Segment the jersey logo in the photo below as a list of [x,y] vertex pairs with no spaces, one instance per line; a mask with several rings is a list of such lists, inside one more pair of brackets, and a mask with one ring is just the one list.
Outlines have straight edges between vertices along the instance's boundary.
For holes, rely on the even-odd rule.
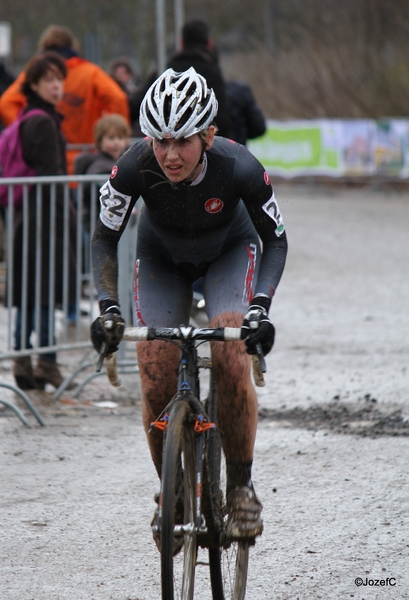
[[264,175],[264,180],[266,184],[266,185],[270,185],[270,179],[268,174],[265,170]]
[[132,197],[121,193],[115,190],[108,180],[100,189],[100,201],[101,207],[100,218],[103,224],[110,229],[118,231],[122,224],[128,209]]
[[266,214],[275,222],[277,226],[275,230],[275,235],[279,236],[285,231],[285,227],[280,211],[278,204],[275,198],[274,191],[271,197],[262,207]]
[[118,167],[116,166],[117,165],[113,166],[110,176],[111,179],[113,179],[116,175],[118,171]]
[[213,214],[217,213],[221,211],[224,205],[224,204],[221,199],[216,198],[212,198],[208,200],[207,200],[204,206],[205,206],[206,211],[212,214]]

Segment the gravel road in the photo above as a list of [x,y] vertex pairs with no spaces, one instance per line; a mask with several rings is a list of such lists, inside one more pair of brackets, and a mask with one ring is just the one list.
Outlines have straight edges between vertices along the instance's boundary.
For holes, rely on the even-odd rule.
[[[254,485],[264,505],[265,530],[251,554],[247,599],[252,600],[335,600],[351,598],[365,600],[409,598],[408,470],[409,458],[409,388],[408,384],[409,294],[409,193],[390,189],[281,185],[275,189],[287,227],[290,247],[288,263],[271,311],[278,332],[275,348],[267,358],[267,386],[259,392],[260,416],[254,466]],[[54,401],[49,393],[34,392],[29,395],[47,424],[41,428],[11,391],[0,388],[0,397],[18,404],[32,426],[26,428],[8,408],[0,408],[0,549],[0,600],[155,600],[160,598],[158,553],[151,537],[149,526],[154,507],[153,496],[158,486],[148,453],[141,423],[138,375],[123,375],[123,386],[116,391],[102,378],[95,379],[83,391],[76,405],[67,394],[61,401]],[[58,358],[65,369],[72,367],[82,356],[63,354]],[[195,594],[199,600],[211,598],[206,578]],[[10,362],[0,363],[1,380],[11,382]],[[0,329],[5,327],[5,313],[0,311]]]

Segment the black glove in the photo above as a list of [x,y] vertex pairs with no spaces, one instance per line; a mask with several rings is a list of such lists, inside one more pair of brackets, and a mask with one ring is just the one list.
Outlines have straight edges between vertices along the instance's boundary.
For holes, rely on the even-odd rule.
[[274,343],[275,333],[275,329],[268,317],[268,312],[271,302],[269,298],[262,296],[255,296],[249,308],[247,313],[244,317],[242,327],[242,339],[245,339],[248,354],[257,354],[256,346],[260,343],[264,356],[269,353]]
[[124,332],[125,322],[120,313],[119,307],[116,305],[105,308],[101,314],[91,325],[90,331],[91,335],[91,340],[96,351],[100,354],[102,345],[106,344],[104,355],[111,354],[117,351]]

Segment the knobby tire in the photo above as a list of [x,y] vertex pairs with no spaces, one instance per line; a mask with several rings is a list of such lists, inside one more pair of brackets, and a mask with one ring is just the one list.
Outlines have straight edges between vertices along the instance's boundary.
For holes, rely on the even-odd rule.
[[197,551],[196,533],[184,534],[183,549],[183,571],[181,575],[181,581],[177,581],[174,571],[174,562],[173,558],[175,513],[180,513],[181,502],[183,501],[183,524],[193,524],[195,515],[196,463],[195,441],[193,429],[193,423],[188,422],[191,411],[188,399],[181,398],[175,402],[171,411],[166,436],[166,443],[162,471],[162,510],[161,533],[161,572],[162,600],[192,600],[194,592],[194,581]]

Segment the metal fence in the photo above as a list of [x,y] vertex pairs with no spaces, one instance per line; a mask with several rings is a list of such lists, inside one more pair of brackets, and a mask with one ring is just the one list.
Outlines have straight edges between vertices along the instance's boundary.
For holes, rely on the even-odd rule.
[[[95,362],[96,356],[89,340],[89,325],[99,313],[92,277],[91,254],[91,242],[93,230],[99,213],[99,186],[108,179],[108,175],[91,175],[15,178],[0,178],[0,186],[8,186],[8,206],[2,210],[2,233],[1,248],[6,271],[3,293],[7,315],[6,335],[0,346],[0,360],[47,353],[79,350],[78,365],[55,393],[53,397],[58,398],[77,374]],[[131,314],[131,291],[136,243],[136,215],[122,236],[118,250],[119,269],[118,286],[122,311],[127,321]],[[41,308],[44,303],[44,293],[41,286],[47,276],[48,302],[48,343],[40,346]],[[18,282],[19,312],[21,326],[20,349],[16,351],[16,281]],[[21,210],[13,207],[13,192],[16,185],[23,185],[23,198]],[[123,349],[118,359],[121,367],[137,370],[135,358],[126,362]],[[33,334],[27,347],[26,333],[30,318],[34,318]],[[86,383],[93,378],[93,373],[73,393],[77,397]],[[21,241],[16,246],[16,226],[20,222]],[[57,280],[59,284],[60,302],[55,301]],[[45,235],[47,239],[48,255],[44,256],[44,243]],[[30,278],[34,283],[34,290],[29,288],[28,282]],[[17,393],[22,397],[26,395],[16,388]],[[44,259],[48,268],[45,276]],[[56,327],[56,315],[58,315],[58,327]],[[11,387],[0,383],[0,387]],[[36,240],[33,248],[33,234]]]

